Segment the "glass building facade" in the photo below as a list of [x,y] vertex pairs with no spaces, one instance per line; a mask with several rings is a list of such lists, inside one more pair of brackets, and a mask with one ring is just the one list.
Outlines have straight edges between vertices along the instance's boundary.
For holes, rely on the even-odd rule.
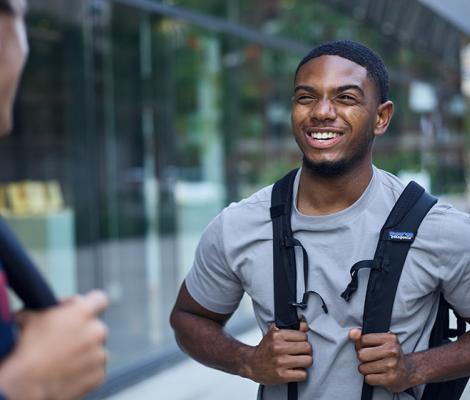
[[[428,173],[433,192],[462,192],[465,187],[466,148],[465,120],[462,112],[458,50],[463,37],[446,22],[437,20],[448,39],[448,48],[427,47],[414,40],[415,31],[399,36],[400,29],[383,19],[400,10],[382,10],[382,20],[373,21],[375,3],[392,3],[359,1],[356,8],[347,10],[342,2],[279,0],[252,2],[243,0],[215,1],[180,0],[164,3],[146,0],[31,0],[27,22],[31,51],[15,107],[15,132],[0,143],[0,207],[58,294],[64,296],[98,287],[108,291],[113,305],[103,317],[109,326],[109,381],[96,398],[171,361],[177,349],[167,320],[178,289],[190,266],[199,236],[209,222],[224,206],[271,182],[301,160],[289,130],[293,74],[301,56],[321,41],[342,38],[361,40],[383,55],[392,72],[392,93],[398,110],[388,134],[376,144],[377,164],[397,173],[401,170]],[[437,100],[426,109],[415,110],[409,95],[418,78]],[[251,314],[249,304],[243,304],[231,327],[235,330],[243,326]],[[415,16],[416,32],[421,29],[419,16]],[[423,18],[438,18],[425,13]]]

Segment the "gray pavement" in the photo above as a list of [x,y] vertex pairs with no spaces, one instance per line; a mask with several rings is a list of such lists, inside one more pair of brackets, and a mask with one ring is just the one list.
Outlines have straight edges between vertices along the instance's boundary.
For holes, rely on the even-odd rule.
[[[257,384],[249,380],[208,368],[192,360],[185,360],[167,371],[158,374],[116,395],[106,398],[110,400],[151,400],[155,399],[174,400],[255,400],[258,388]],[[257,328],[237,338],[248,344],[257,344],[260,339],[260,334]],[[468,386],[460,400],[470,400],[470,387]]]
[[[256,399],[258,385],[249,380],[208,368],[192,360],[186,360],[168,370],[148,379],[141,383],[106,399],[111,400],[150,400],[154,399],[177,400],[225,400]],[[237,337],[242,341],[249,344],[257,344],[260,339],[260,334],[257,328]]]

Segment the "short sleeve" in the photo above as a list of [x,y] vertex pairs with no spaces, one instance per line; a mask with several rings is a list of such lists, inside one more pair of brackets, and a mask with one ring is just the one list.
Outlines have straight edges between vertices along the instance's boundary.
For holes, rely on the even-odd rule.
[[194,262],[185,280],[186,287],[195,301],[208,310],[222,314],[229,314],[236,310],[243,295],[243,288],[239,279],[231,269],[226,259],[223,234],[223,213],[221,213],[211,222],[204,232],[197,247]]
[[441,290],[445,298],[462,317],[470,317],[470,249],[468,245],[468,238],[470,238],[470,215],[451,210],[445,216],[445,220],[439,230],[440,239],[438,245],[440,249],[440,258],[439,275]]

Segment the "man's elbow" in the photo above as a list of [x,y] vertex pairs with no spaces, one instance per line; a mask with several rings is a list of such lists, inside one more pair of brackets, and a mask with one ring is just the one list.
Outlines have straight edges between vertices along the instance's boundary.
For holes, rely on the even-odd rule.
[[180,325],[181,315],[180,315],[182,311],[180,310],[175,306],[172,310],[169,317],[169,321],[170,325],[175,332],[175,335]]

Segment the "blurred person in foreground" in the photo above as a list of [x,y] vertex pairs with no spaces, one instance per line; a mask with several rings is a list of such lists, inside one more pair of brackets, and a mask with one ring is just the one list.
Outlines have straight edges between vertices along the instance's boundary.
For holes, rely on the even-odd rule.
[[[287,400],[287,382],[299,382],[299,399],[331,400],[336,399],[360,399],[363,380],[374,387],[374,400],[411,399],[415,397],[403,391],[413,388],[416,398],[420,398],[425,384],[470,375],[470,337],[468,333],[449,345],[428,349],[429,339],[441,293],[462,317],[470,318],[470,252],[467,244],[470,233],[470,217],[438,202],[424,219],[406,259],[396,294],[391,332],[363,335],[361,329],[368,274],[360,273],[358,291],[349,303],[339,296],[351,280],[350,269],[357,261],[373,259],[381,228],[405,186],[397,177],[373,166],[372,153],[374,139],[385,134],[393,115],[393,104],[388,97],[388,74],[381,58],[364,45],[349,41],[336,41],[316,47],[300,61],[294,77],[291,119],[293,135],[303,155],[303,162],[294,182],[291,220],[294,237],[302,243],[309,257],[307,289],[315,292],[323,298],[329,312],[320,311],[318,296],[310,296],[299,330],[280,330],[274,324],[273,257],[273,231],[270,213],[272,186],[266,187],[248,198],[225,208],[208,226],[200,241],[193,265],[180,290],[171,318],[178,343],[188,354],[206,365],[265,384],[263,400]],[[257,346],[245,345],[232,337],[223,329],[245,292],[251,297],[256,318],[264,335]]]
[[[101,291],[93,291],[83,296],[75,296],[45,311],[35,312],[25,310],[12,317],[8,303],[6,276],[0,265],[0,345],[2,352],[0,359],[0,399],[17,400],[59,400],[78,399],[101,384],[104,380],[107,354],[103,346],[107,333],[106,327],[97,317],[108,305],[107,297]],[[26,5],[24,0],[0,0],[0,135],[5,135],[10,131],[12,122],[12,109],[19,80],[28,51],[28,47],[24,23],[24,16]]]

